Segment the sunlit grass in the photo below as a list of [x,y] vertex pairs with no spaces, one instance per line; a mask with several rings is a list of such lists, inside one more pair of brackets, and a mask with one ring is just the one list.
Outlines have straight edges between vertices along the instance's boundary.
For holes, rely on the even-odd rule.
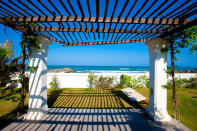
[[[8,123],[17,118],[17,113],[16,108],[17,110],[18,101],[20,97],[20,89],[17,88],[13,89],[3,89],[1,86],[0,93],[0,129]],[[25,103],[26,105],[27,107],[27,100],[28,102],[27,98]]]
[[115,90],[107,89],[64,89],[60,89],[54,90],[50,89],[49,91],[48,89],[48,103],[49,107],[68,108],[132,108],[130,109],[138,108],[142,108],[143,103],[131,102],[127,96],[119,89],[113,89]]
[[[197,128],[197,89],[181,88],[179,88],[177,92],[178,96],[178,108],[180,115],[181,122],[193,130],[196,130]],[[172,89],[168,89],[168,103],[167,108],[168,112],[171,116],[175,116],[173,114],[172,94]],[[148,100],[149,92],[148,88],[135,88],[135,90],[136,90],[146,97]]]

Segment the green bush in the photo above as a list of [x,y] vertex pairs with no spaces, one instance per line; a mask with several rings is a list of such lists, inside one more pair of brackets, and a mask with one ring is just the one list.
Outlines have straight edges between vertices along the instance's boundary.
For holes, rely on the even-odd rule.
[[113,76],[102,76],[104,75],[98,76],[93,73],[90,73],[88,76],[89,87],[92,88],[114,88],[119,87],[120,84],[116,82],[116,78]]
[[88,77],[89,87],[92,88],[93,88],[95,82],[98,76],[97,76],[93,73],[89,73]]
[[138,77],[138,81],[139,83],[138,87],[148,87],[149,85],[149,78],[145,75],[141,75],[143,76]]
[[[196,77],[188,79],[184,78],[177,78],[175,79],[176,83],[176,87],[179,88],[197,88],[197,77],[195,78]],[[172,80],[168,80],[167,85],[163,85],[164,89],[165,88],[171,89],[172,87]]]
[[99,79],[96,79],[95,84],[95,88],[113,88],[114,87],[116,78],[113,76],[109,77],[111,76],[102,76],[102,75],[97,78]]
[[130,87],[135,88],[136,87],[140,87],[139,81],[138,78],[136,78],[135,76],[131,78],[131,82],[129,83],[131,83]]
[[139,87],[148,87],[149,82],[149,78],[145,75],[143,75],[137,78],[134,76],[135,77],[128,76],[123,74],[122,76],[121,74],[121,83],[122,87],[130,87],[134,88]]
[[59,84],[57,76],[53,76],[52,79],[52,81],[48,84],[52,87],[50,88],[57,89],[59,86]]
[[120,81],[122,89],[123,88],[132,86],[131,85],[131,76],[128,76],[123,74],[124,75],[121,75]]
[[185,88],[197,88],[197,77],[192,77],[194,78],[190,78],[187,82],[185,86]]

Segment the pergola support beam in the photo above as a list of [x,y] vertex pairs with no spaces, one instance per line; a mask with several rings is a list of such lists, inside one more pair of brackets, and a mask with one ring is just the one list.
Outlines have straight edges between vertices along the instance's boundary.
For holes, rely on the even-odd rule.
[[177,19],[160,19],[142,18],[114,18],[106,17],[104,20],[104,17],[99,17],[98,19],[95,17],[84,17],[66,16],[43,16],[37,17],[33,16],[31,17],[0,17],[0,21],[4,21],[15,22],[89,22],[106,23],[119,23],[136,24],[151,24],[168,25],[176,25],[185,24],[191,21],[192,20],[182,20],[184,21]]
[[101,28],[97,29],[98,28],[70,28],[54,27],[32,27],[32,31],[48,31],[55,32],[59,31],[63,32],[61,31],[66,32],[95,32],[110,33],[156,33],[156,34],[160,33],[167,32],[167,30],[128,30],[120,29],[122,30],[118,29],[110,29],[106,28],[106,29]]
[[138,40],[132,40],[118,41],[105,41],[93,42],[89,42],[75,43],[69,43],[66,45],[62,45],[65,46],[75,46],[90,45],[96,45],[111,44],[119,44],[130,43],[141,42],[145,42],[149,40],[150,39],[140,39]]

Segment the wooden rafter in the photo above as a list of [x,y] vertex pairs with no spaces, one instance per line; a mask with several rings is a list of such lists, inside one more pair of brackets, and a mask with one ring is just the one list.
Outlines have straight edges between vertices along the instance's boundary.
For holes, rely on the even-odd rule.
[[32,16],[34,17],[1,17],[0,20],[3,21],[1,20],[12,22],[90,22],[107,23],[120,23],[137,24],[154,24],[167,25],[171,25],[188,24],[186,23],[193,21],[191,20],[186,20],[182,21],[178,19],[158,19],[144,18],[138,19],[140,18],[119,18],[121,19],[115,18],[111,18],[107,17],[104,21],[104,17],[99,17],[97,22],[96,20],[96,17],[86,17],[82,18],[82,17],[69,16],[65,16],[59,17],[60,16],[49,17],[45,16],[37,17]]
[[96,45],[111,44],[117,44],[130,43],[141,42],[145,42],[149,40],[150,39],[141,39],[137,40],[132,40],[118,41],[104,41],[94,42],[90,42],[76,43],[70,43],[62,46],[73,46],[88,45]]
[[128,30],[120,29],[122,30],[118,29],[110,29],[110,30],[107,28],[103,30],[103,28],[98,28],[100,29],[96,28],[73,28],[57,27],[32,27],[32,31],[46,31],[55,32],[59,31],[64,32],[96,32],[111,33],[163,33],[169,31],[167,30],[148,30],[150,31],[145,30],[141,31],[143,30]]
[[[105,0],[105,5],[99,0],[83,0],[83,5],[81,0],[64,0],[58,0],[54,2],[53,0],[45,0],[45,2],[41,0],[28,0],[25,2],[22,0],[10,0],[4,1],[0,0],[0,23],[1,23],[12,28],[23,32],[25,31],[24,27],[20,27],[18,23],[27,22],[32,22],[36,24],[36,27],[32,27],[32,31],[36,34],[52,41],[58,42],[64,45],[79,45],[121,43],[144,41],[149,38],[152,39],[160,36],[165,36],[169,33],[173,33],[183,28],[189,27],[196,24],[195,16],[197,12],[197,2],[192,0],[180,1],[182,0],[171,0],[173,1],[165,0],[161,1],[155,0],[125,0],[124,3],[120,4],[121,0],[115,0],[112,2],[109,0]],[[87,7],[87,11],[84,10],[84,3]],[[88,42],[87,41],[93,41],[104,40],[97,42]],[[95,6],[95,10],[91,8]],[[193,20],[189,18],[194,18]]]

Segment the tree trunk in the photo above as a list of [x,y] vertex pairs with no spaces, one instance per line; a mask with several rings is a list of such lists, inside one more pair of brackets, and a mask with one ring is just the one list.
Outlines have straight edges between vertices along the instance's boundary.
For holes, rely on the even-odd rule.
[[173,41],[170,45],[171,51],[171,66],[172,70],[171,68],[172,81],[173,95],[172,100],[173,98],[173,107],[174,115],[175,119],[179,119],[178,120],[180,119],[179,113],[177,107],[177,99],[176,86],[175,74],[174,76],[175,73],[174,62],[174,50]]
[[23,55],[22,60],[22,67],[21,76],[22,74],[21,83],[22,87],[21,92],[21,97],[17,107],[17,114],[18,116],[22,115],[22,114],[24,111],[24,107],[27,90],[26,92],[26,85],[28,85],[24,82],[26,82],[25,70],[26,54],[25,43],[23,44],[21,44],[22,52]]

